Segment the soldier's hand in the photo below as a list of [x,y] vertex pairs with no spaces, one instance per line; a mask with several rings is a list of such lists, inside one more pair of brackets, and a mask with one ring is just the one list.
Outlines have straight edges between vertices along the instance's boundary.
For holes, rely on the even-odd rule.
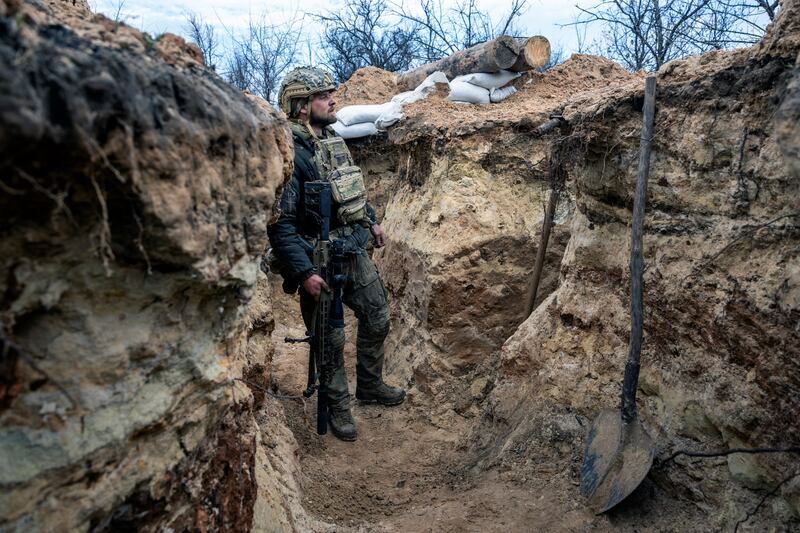
[[330,293],[330,288],[323,279],[319,275],[313,274],[302,282],[302,286],[307,293],[313,297],[315,301],[318,301],[322,290]]
[[373,236],[373,244],[375,248],[379,248],[383,247],[386,243],[386,237],[384,232],[379,224],[376,224],[371,227],[371,232]]

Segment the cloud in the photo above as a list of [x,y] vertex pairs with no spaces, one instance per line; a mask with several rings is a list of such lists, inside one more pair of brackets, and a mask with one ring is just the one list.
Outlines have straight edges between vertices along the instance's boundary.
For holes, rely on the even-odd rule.
[[[228,33],[239,35],[246,31],[250,20],[260,20],[263,15],[270,24],[283,24],[295,17],[301,17],[303,12],[318,13],[336,9],[344,4],[344,0],[304,0],[301,10],[299,0],[277,0],[270,3],[267,11],[264,3],[247,0],[203,0],[164,2],[160,0],[123,0],[122,19],[132,26],[155,35],[166,32],[186,36],[186,15],[190,12],[196,13],[208,23],[216,27],[221,38]],[[520,19],[519,27],[530,35],[545,35],[554,47],[562,47],[567,55],[577,48],[577,40],[574,28],[559,25],[570,23],[578,13],[573,3],[560,0],[529,0],[527,11]],[[478,0],[478,6],[487,11],[498,21],[507,11],[509,2],[499,5],[496,0]],[[121,0],[89,0],[97,11],[113,17]],[[310,40],[314,43],[321,28],[318,23],[307,18],[303,22],[304,30]],[[593,3],[583,0],[576,4],[587,6]],[[589,33],[590,39],[597,34],[597,29]],[[457,0],[443,0],[454,5]]]

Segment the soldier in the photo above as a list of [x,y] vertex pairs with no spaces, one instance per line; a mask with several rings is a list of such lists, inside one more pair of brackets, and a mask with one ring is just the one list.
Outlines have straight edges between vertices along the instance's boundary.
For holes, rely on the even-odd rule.
[[[332,176],[357,173],[348,183],[361,183],[357,190],[347,189],[346,200],[334,203],[330,239],[344,238],[355,244],[356,254],[352,255],[345,272],[347,277],[343,290],[343,303],[353,310],[358,320],[357,340],[356,399],[388,406],[399,405],[405,400],[405,390],[385,384],[382,379],[384,356],[384,340],[389,330],[389,313],[386,289],[365,248],[371,237],[376,248],[384,246],[386,237],[377,220],[375,212],[368,202],[359,168],[355,166],[344,140],[336,135],[330,125],[336,121],[335,103],[332,92],[337,88],[329,73],[319,68],[301,67],[290,71],[284,79],[279,92],[279,105],[289,118],[295,146],[294,172],[280,199],[281,214],[276,222],[269,227],[269,236],[274,256],[280,264],[286,292],[293,293],[299,285],[301,312],[307,329],[311,329],[315,306],[322,290],[329,291],[327,284],[315,271],[303,240],[310,241],[318,234],[314,221],[304,218],[304,182],[309,181],[329,180],[335,195],[336,180]],[[334,357],[327,384],[321,384],[320,393],[327,394],[330,408],[330,426],[334,435],[343,440],[354,441],[358,435],[350,410],[350,399],[344,365],[343,349],[345,337],[343,328],[332,329],[329,339]]]

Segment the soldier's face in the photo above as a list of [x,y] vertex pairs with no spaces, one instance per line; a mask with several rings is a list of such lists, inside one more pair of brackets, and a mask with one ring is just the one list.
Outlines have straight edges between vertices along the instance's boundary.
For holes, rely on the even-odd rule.
[[327,91],[310,96],[310,112],[309,119],[310,123],[317,125],[324,126],[332,124],[336,122],[335,101],[332,92]]

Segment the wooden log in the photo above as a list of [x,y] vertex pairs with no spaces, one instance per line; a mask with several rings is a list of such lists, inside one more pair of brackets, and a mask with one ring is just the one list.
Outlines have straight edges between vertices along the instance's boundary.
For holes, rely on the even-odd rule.
[[544,36],[531,36],[533,37],[519,39],[518,42],[520,49],[516,62],[508,69],[516,72],[521,72],[531,70],[545,66],[550,61],[551,50],[549,41]]
[[442,71],[450,79],[466,74],[478,72],[495,72],[509,68],[516,62],[519,51],[519,45],[514,37],[506,36],[500,36],[493,40],[485,42],[455,53],[440,60],[423,65],[413,70],[398,75],[398,89],[403,90],[414,90],[427,76],[436,71]]

